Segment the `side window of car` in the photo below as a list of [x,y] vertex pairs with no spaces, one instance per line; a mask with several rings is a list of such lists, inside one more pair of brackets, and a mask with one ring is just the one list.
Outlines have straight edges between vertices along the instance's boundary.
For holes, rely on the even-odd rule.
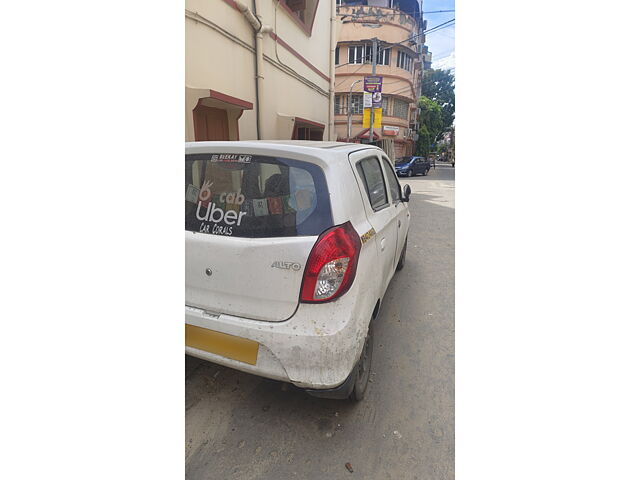
[[401,191],[399,183],[394,169],[390,166],[389,162],[384,159],[382,161],[389,184],[392,200],[394,202],[400,201],[401,197],[400,191]]
[[360,161],[357,165],[357,169],[362,180],[366,188],[370,203],[374,211],[380,210],[388,204],[385,182],[379,162],[376,157],[370,157]]

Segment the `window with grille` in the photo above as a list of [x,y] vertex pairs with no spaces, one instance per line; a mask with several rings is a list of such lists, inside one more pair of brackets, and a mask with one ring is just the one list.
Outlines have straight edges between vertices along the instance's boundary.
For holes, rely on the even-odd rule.
[[365,47],[364,45],[355,45],[353,46],[349,46],[348,55],[348,64],[360,64],[364,63]]
[[402,68],[406,70],[411,71],[412,65],[412,59],[410,55],[405,52],[401,51],[397,51],[397,59],[396,66]]
[[[348,63],[353,64],[362,64],[371,63],[372,55],[372,46],[368,45],[354,45],[349,47]],[[379,49],[377,53],[377,64],[382,65],[390,65],[390,48]],[[336,64],[338,64],[338,60],[336,58]]]
[[353,94],[352,97],[352,113],[356,115],[361,115],[363,112],[363,94],[361,93],[359,94]]
[[344,95],[335,95],[334,104],[334,114],[339,115],[344,115],[347,113],[346,110],[346,105],[347,103],[346,98],[343,102]]
[[389,65],[390,54],[390,50],[391,49],[388,48],[384,49],[379,49],[377,53],[377,64],[382,65]]
[[405,101],[400,100],[396,98],[394,101],[393,112],[393,116],[398,117],[403,119],[407,119],[408,113],[409,103]]
[[383,95],[382,98],[382,115],[385,116],[389,115],[390,114],[389,103],[390,105],[389,97]]

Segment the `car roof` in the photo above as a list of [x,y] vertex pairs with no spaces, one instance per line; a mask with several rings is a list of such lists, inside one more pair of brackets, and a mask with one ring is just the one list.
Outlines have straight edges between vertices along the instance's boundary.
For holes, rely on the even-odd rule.
[[379,150],[379,147],[373,145],[342,142],[316,141],[304,140],[247,140],[245,141],[214,141],[186,142],[186,149],[195,149],[215,147],[217,149],[228,147],[238,148],[238,147],[261,148],[296,151],[323,150],[334,149],[349,152],[356,151],[369,148]]
[[382,149],[374,145],[339,142],[305,141],[295,140],[266,140],[262,141],[251,140],[247,141],[216,141],[186,142],[185,146],[186,154],[231,153],[276,156],[280,156],[302,160],[326,166],[339,164],[352,153],[362,151],[380,152],[384,153]]

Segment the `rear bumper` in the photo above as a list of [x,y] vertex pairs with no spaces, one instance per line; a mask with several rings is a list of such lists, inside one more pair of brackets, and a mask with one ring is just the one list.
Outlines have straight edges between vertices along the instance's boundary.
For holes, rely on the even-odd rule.
[[264,322],[226,315],[212,315],[200,309],[187,306],[184,313],[187,324],[259,343],[255,364],[232,359],[227,356],[186,345],[186,354],[249,373],[281,381],[289,382],[306,389],[324,389],[345,388],[349,375],[359,356],[366,334],[370,313],[359,312],[352,303],[357,296],[347,294],[336,301],[321,305],[300,304],[296,312],[289,320],[282,322]]
[[355,383],[356,377],[355,371],[353,369],[346,380],[340,385],[336,387],[318,390],[316,389],[304,389],[310,395],[318,398],[337,399],[344,399],[348,398],[352,391]]

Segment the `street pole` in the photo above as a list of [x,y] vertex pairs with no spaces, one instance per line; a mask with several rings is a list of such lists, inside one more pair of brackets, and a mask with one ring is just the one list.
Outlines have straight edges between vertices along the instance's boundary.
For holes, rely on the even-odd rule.
[[[372,46],[372,75],[374,76],[376,75],[377,55],[378,40],[375,36],[372,40],[373,45]],[[373,98],[373,94],[371,94],[371,101],[372,99],[370,110],[370,125],[369,140],[371,144],[373,142],[374,128],[374,117]]]
[[348,97],[348,122],[347,141],[349,142],[351,141],[352,125],[352,90],[355,84],[356,84],[362,81],[363,80],[356,80],[351,84]]

